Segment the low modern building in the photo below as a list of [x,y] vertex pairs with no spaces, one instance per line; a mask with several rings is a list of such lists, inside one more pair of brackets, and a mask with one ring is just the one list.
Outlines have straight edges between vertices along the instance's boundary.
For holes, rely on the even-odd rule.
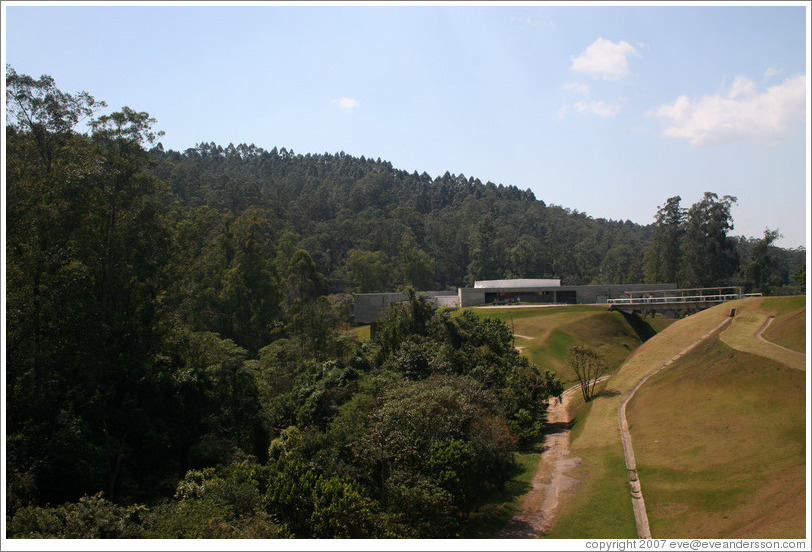
[[[417,292],[428,298],[438,307],[458,308],[494,304],[526,303],[541,304],[599,304],[606,303],[610,300],[627,296],[627,292],[638,292],[675,289],[675,284],[631,284],[562,286],[559,279],[514,279],[510,280],[498,280],[476,281],[473,288],[458,288],[456,295],[453,291],[439,291]],[[354,295],[354,315],[357,323],[374,323],[388,305],[407,300],[406,295],[401,293],[370,293]]]

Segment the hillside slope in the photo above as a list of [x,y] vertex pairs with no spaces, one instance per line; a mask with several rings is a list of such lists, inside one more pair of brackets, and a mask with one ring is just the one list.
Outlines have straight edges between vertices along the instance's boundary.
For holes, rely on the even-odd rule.
[[[478,315],[496,318],[505,321],[515,333],[515,345],[538,367],[554,372],[568,387],[578,381],[575,375],[566,363],[566,354],[570,346],[584,344],[594,349],[605,358],[610,372],[615,370],[643,343],[646,336],[640,336],[624,315],[603,305],[572,305],[559,307],[517,308],[473,308]],[[641,325],[646,323],[638,320]]]
[[731,326],[718,337],[692,351],[668,370],[651,378],[630,402],[628,415],[653,537],[675,538],[804,538],[805,526],[805,424],[806,382],[804,354],[791,353],[755,337],[769,314],[806,326],[791,299],[774,300],[752,299],[736,302],[737,314]]
[[[547,536],[551,538],[633,538],[637,536],[627,480],[617,416],[618,408],[623,398],[639,380],[684,349],[728,316],[729,307],[721,305],[675,322],[658,334],[644,343],[630,355],[596,397],[587,405],[580,408],[575,416],[571,448],[573,454],[582,459],[580,466],[572,474],[580,482],[563,502],[558,518]],[[643,492],[646,493],[646,483],[643,479]],[[598,510],[596,504],[602,505]]]

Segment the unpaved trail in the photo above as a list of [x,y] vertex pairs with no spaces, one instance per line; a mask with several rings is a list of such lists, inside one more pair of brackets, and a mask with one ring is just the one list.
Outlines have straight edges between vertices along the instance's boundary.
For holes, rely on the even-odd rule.
[[[805,353],[799,352],[780,345],[763,337],[763,334],[774,321],[776,316],[772,315],[767,318],[767,319],[761,328],[756,332],[755,337],[762,342],[778,349],[789,355],[792,358],[798,359],[803,361],[805,366],[806,357]],[[794,368],[801,369],[797,365],[791,366]]]
[[[570,455],[570,433],[571,421],[568,411],[569,402],[573,394],[581,390],[579,384],[563,392],[560,400],[554,400],[548,408],[547,427],[543,451],[534,476],[531,489],[526,496],[520,510],[506,525],[497,538],[507,539],[516,538],[538,538],[548,531],[556,514],[561,494],[577,485],[578,481],[567,474],[581,463],[581,458]],[[605,380],[607,376],[597,381]]]
[[807,370],[805,353],[791,350],[764,338],[762,334],[773,321],[774,317],[767,312],[760,310],[750,310],[736,316],[733,323],[720,337],[723,342],[737,350],[772,359],[791,368],[802,370]]

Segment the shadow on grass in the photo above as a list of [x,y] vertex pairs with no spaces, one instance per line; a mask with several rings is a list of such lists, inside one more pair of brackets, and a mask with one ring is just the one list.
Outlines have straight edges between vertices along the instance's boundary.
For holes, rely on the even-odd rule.
[[526,521],[514,520],[510,520],[506,526],[498,536],[498,538],[513,539],[525,539],[538,538],[539,536],[538,531],[534,529],[532,525]]
[[546,424],[544,434],[546,435],[550,435],[562,433],[571,429],[574,424],[574,420],[569,422],[558,422],[550,423]]
[[535,469],[531,470],[531,481],[525,480],[519,477],[527,470],[517,463],[509,479],[501,488],[495,489],[484,498],[485,502],[472,512],[462,532],[461,537],[473,539],[498,538],[501,530],[509,523],[519,508],[519,499],[530,491],[532,487],[531,482]]
[[627,322],[641,340],[643,343],[658,333],[653,327],[637,313],[632,314],[628,314],[621,311],[621,313]]
[[608,398],[615,397],[621,394],[619,391],[612,389],[605,389],[604,387],[604,389],[600,391],[594,395],[593,399],[597,397],[603,397]]

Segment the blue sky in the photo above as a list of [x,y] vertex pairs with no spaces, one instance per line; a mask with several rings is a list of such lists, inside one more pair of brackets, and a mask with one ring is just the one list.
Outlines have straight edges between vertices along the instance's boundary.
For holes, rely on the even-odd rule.
[[532,190],[538,199],[598,217],[648,224],[665,200],[678,194],[686,208],[708,191],[737,197],[732,234],[761,238],[765,228],[781,230],[783,247],[806,246],[808,211],[808,2],[761,6],[652,4],[647,6],[559,5],[536,3],[422,6],[402,3],[375,5],[260,4],[207,6],[190,4],[86,5],[4,2],[4,60],[19,73],[53,76],[60,88],[71,93],[85,90],[115,109],[125,105],[154,115],[165,147],[182,151],[200,142],[251,143],[266,149],[285,147],[299,153],[345,153],[391,161],[395,168],[438,176],[447,172]]

